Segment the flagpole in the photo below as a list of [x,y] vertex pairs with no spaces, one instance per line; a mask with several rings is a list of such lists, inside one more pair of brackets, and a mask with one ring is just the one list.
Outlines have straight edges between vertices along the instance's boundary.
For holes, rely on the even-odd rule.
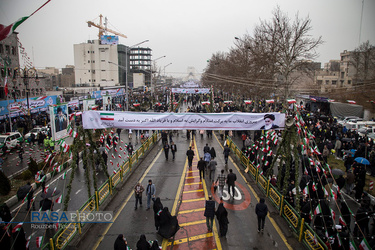
[[10,116],[11,112],[10,114],[9,102],[8,95],[6,96],[7,98],[7,103],[8,105],[7,106],[9,119],[10,125],[10,129],[12,133],[12,127],[11,114]]

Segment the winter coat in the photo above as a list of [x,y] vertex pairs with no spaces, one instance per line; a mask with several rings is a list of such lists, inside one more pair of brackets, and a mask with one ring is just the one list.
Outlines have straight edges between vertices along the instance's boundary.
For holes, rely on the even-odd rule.
[[255,212],[256,213],[258,217],[263,217],[267,216],[268,210],[268,208],[266,204],[265,205],[265,200],[262,198],[261,198],[259,203],[256,205]]

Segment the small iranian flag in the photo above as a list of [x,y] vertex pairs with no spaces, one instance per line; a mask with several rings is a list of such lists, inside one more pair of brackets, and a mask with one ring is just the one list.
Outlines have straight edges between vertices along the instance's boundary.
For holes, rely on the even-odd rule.
[[66,179],[66,175],[67,173],[65,171],[61,177],[62,180]]
[[309,190],[308,186],[306,186],[303,191],[304,196],[305,195],[309,195]]
[[64,148],[63,152],[65,153],[69,151],[70,146],[69,145],[65,143],[64,147],[62,148]]
[[317,191],[315,184],[315,182],[312,182],[312,189],[314,192]]
[[21,230],[23,223],[20,223],[18,224],[13,228],[12,233],[14,233]]
[[69,152],[69,157],[72,161],[73,159],[73,155],[71,149]]
[[322,212],[320,204],[318,204],[318,205],[314,211],[314,215],[321,214]]
[[349,244],[349,249],[351,250],[355,250],[357,249],[353,246],[355,246],[355,242],[354,244],[351,240]]
[[110,159],[110,163],[113,165],[112,159],[111,161]]
[[288,104],[291,104],[296,103],[296,100],[294,99],[289,99],[287,100]]
[[330,208],[331,212],[331,215],[333,220],[335,221],[336,216],[335,212],[331,209]]
[[118,152],[116,148],[114,148],[115,152]]
[[112,153],[112,158],[115,159],[114,153],[113,155]]
[[339,223],[344,226],[348,226],[347,225],[345,221],[340,214],[339,219]]
[[122,151],[123,151],[123,149],[120,145],[119,149]]
[[356,104],[356,101],[352,100],[348,100],[346,101],[350,104]]
[[368,241],[364,238],[359,246],[359,249],[364,250],[368,250],[372,249],[367,242]]
[[63,195],[60,195],[55,201],[56,203],[61,204],[62,203]]
[[106,147],[109,151],[110,150],[110,146],[107,144],[106,143]]
[[305,168],[304,173],[306,175],[308,175],[308,171],[307,168]]
[[274,103],[274,99],[269,99],[271,100],[266,100],[266,103]]
[[71,126],[69,124],[67,128],[67,133],[71,136],[73,132],[73,130]]
[[100,119],[106,121],[108,120],[112,121],[110,120],[114,121],[114,113],[106,113],[102,112],[104,113],[100,113]]
[[78,133],[75,131],[73,131],[72,136],[73,138],[77,138],[78,137]]
[[120,153],[118,156],[121,160],[122,157]]
[[53,154],[50,154],[46,157],[45,162],[46,164],[50,159],[52,155]]
[[117,172],[117,170],[113,170],[113,174],[116,174]]
[[121,140],[119,141],[123,144],[124,143],[123,140]]
[[43,240],[43,236],[40,236],[36,238],[36,245],[39,249],[41,247]]
[[29,249],[30,242],[31,236],[31,234],[27,239],[26,245],[26,249]]

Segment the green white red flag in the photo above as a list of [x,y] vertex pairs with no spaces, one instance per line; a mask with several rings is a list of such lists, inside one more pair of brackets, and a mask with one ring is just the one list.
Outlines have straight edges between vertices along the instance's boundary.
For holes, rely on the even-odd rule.
[[360,244],[359,247],[359,249],[364,250],[368,250],[372,249],[369,244],[368,244],[366,239],[364,238]]
[[12,230],[12,233],[14,233],[21,230],[23,223],[21,223],[17,224]]
[[43,240],[43,236],[40,236],[36,238],[36,245],[39,249],[41,247]]
[[61,204],[62,203],[63,195],[60,195],[55,201],[55,203]]

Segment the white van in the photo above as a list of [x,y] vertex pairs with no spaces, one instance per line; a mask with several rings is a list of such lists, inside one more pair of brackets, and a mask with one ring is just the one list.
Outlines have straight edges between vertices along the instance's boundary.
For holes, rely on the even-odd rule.
[[11,133],[1,134],[0,137],[0,148],[2,148],[5,146],[8,148],[6,149],[11,149],[17,146],[18,143],[23,142],[23,138],[21,134],[18,132],[9,132]]

